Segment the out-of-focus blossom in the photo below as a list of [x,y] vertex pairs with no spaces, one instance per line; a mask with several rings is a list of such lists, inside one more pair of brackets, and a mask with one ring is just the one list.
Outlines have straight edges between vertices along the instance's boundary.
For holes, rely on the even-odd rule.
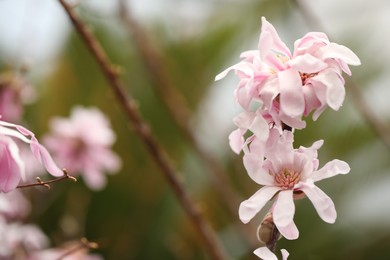
[[25,79],[21,73],[7,72],[0,75],[0,114],[3,120],[15,123],[19,122],[23,112],[23,105],[30,103],[35,100],[36,94],[34,89]]
[[[278,260],[277,256],[269,249],[266,247],[260,247],[255,250],[254,253],[256,255],[260,258],[264,260]],[[284,249],[281,249],[282,256],[282,260],[287,260],[289,255],[288,251]]]
[[22,219],[26,217],[29,213],[31,208],[31,206],[29,202],[24,196],[21,191],[17,190],[7,193],[0,193],[0,216],[9,221],[11,220]]
[[45,248],[49,245],[49,241],[47,238],[37,226],[29,224],[26,225],[15,222],[11,223],[7,223],[7,221],[0,216],[0,259],[21,259],[15,257],[23,255],[27,252],[31,252]]
[[235,92],[236,100],[246,111],[250,111],[252,102],[259,102],[262,110],[271,116],[275,124],[279,126],[283,123],[293,128],[301,129],[305,127],[305,122],[301,119],[314,111],[313,117],[315,121],[328,106],[337,111],[342,104],[345,96],[344,82],[342,72],[352,75],[348,65],[360,65],[360,60],[351,50],[344,46],[331,42],[324,33],[311,32],[295,42],[293,55],[279,37],[274,27],[263,17],[261,33],[257,50],[247,51],[241,54],[242,61],[230,67],[215,77],[217,81],[222,79],[230,70],[234,70],[240,79],[238,86]]
[[45,137],[44,141],[48,148],[53,154],[57,161],[67,166],[69,171],[73,174],[81,173],[87,185],[93,189],[100,189],[104,187],[106,183],[106,178],[103,172],[113,173],[117,172],[121,166],[121,159],[110,149],[115,140],[115,134],[111,128],[108,119],[96,108],[89,108],[75,107],[72,111],[70,118],[53,118],[50,123],[51,133]]
[[63,175],[63,171],[57,166],[46,149],[38,141],[33,133],[24,127],[3,121],[0,120],[0,191],[5,192],[9,192],[17,187],[21,180],[25,178],[25,165],[19,153],[19,149],[14,139],[30,144],[30,149],[34,156],[46,169],[50,173],[54,176],[59,176]]
[[265,159],[258,157],[250,152],[244,155],[244,164],[249,175],[254,181],[263,187],[248,199],[241,203],[239,210],[239,215],[242,222],[247,223],[262,209],[267,202],[275,197],[275,201],[272,207],[273,220],[280,233],[287,239],[298,239],[299,233],[293,219],[295,212],[294,198],[301,198],[304,194],[310,199],[321,219],[328,223],[334,223],[337,216],[333,201],[319,188],[314,183],[323,179],[329,178],[339,174],[346,174],[350,171],[350,167],[346,162],[335,159],[327,163],[319,169],[319,162],[317,158],[317,151],[323,144],[322,140],[316,141],[312,146],[307,148],[302,146],[297,149],[293,149],[293,132],[285,131],[277,138],[273,138],[271,143],[269,143],[264,154]]

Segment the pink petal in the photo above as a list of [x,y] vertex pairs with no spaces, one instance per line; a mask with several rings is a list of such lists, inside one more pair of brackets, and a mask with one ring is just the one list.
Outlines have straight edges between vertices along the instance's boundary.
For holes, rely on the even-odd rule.
[[259,247],[261,248],[257,248],[253,253],[260,258],[264,260],[278,260],[277,257],[271,250],[266,247]]
[[277,32],[271,23],[268,22],[265,17],[262,17],[262,25],[258,48],[260,52],[261,58],[262,59],[264,60],[266,54],[267,56],[270,51],[281,53],[279,54],[286,55],[289,59],[291,56],[291,54],[289,49],[285,44],[280,38]]
[[277,227],[284,227],[288,226],[292,221],[293,223],[293,219],[295,212],[295,206],[293,200],[293,190],[283,190],[279,192],[275,205],[273,212],[273,216],[274,222]]
[[299,189],[302,190],[311,201],[317,212],[321,218],[323,220],[328,223],[334,223],[337,217],[337,215],[334,204],[330,197],[329,197],[320,189],[311,182],[307,181],[306,183],[301,182],[297,185],[299,185]]
[[243,161],[246,171],[247,169],[248,174],[252,180],[261,185],[272,186],[274,183],[274,177],[269,174],[262,169],[263,161],[263,157],[262,157],[257,154],[249,153],[251,154],[245,154],[243,157]]
[[282,260],[287,260],[288,256],[289,256],[289,252],[287,250],[283,249],[281,249],[282,256]]
[[231,133],[228,138],[229,138],[229,144],[232,150],[237,154],[239,154],[241,151],[243,147],[245,141],[243,137],[243,134],[247,131],[238,128],[232,132]]
[[264,119],[262,115],[256,115],[249,128],[250,131],[260,140],[265,142],[268,138],[269,134],[269,127],[268,122]]
[[305,54],[296,57],[291,60],[287,62],[291,67],[297,71],[304,73],[315,73],[320,71],[328,67],[328,64],[317,58],[309,54]]
[[348,64],[356,66],[361,64],[360,60],[356,55],[355,53],[345,46],[334,43],[330,43],[330,44],[326,46],[321,50],[322,54],[321,58],[325,59],[332,58],[339,59],[343,61]]
[[215,81],[217,81],[223,78],[232,70],[238,71],[241,72],[249,77],[253,77],[254,73],[253,70],[253,66],[248,62],[240,62],[226,69],[220,73],[215,77]]
[[[266,247],[259,247],[261,248],[257,248],[254,252],[255,255],[264,260],[277,260],[277,256],[271,251]],[[287,260],[287,259],[289,255],[288,251],[284,249],[281,249],[282,256],[282,260]]]
[[19,155],[19,150],[15,143],[10,139],[6,137],[1,137],[0,142],[0,191],[4,192],[8,192],[15,189],[18,185],[21,179],[24,178],[24,164]]
[[339,174],[345,174],[349,173],[350,169],[349,165],[346,162],[336,159],[333,160],[325,164],[320,170],[313,172],[313,173],[310,177],[314,182],[329,178]]
[[294,240],[298,238],[299,236],[299,231],[296,226],[293,220],[290,224],[284,227],[278,226],[280,227],[277,227],[281,235],[285,238],[289,240]]
[[30,147],[32,152],[39,162],[45,167],[48,172],[54,176],[58,177],[63,175],[64,174],[62,170],[56,165],[46,148],[39,143],[37,139],[33,136],[31,140]]
[[261,210],[264,206],[280,189],[279,187],[267,186],[265,186],[259,190],[253,195],[248,199],[244,201],[240,204],[239,211],[239,216],[241,221],[246,224],[247,223]]
[[303,115],[305,107],[304,98],[302,88],[302,82],[299,73],[292,69],[279,72],[278,73],[280,92],[280,108],[283,112],[286,115],[293,118],[296,117],[300,117]]
[[334,110],[336,110],[336,111],[341,107],[345,97],[345,89],[344,84],[340,77],[341,77],[338,73],[333,70],[326,70],[328,71],[319,74],[311,79],[312,81],[321,83],[325,86],[326,90],[326,104]]

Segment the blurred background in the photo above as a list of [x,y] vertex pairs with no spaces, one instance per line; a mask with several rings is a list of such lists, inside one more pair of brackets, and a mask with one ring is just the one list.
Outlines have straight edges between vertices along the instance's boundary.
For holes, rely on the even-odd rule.
[[[238,80],[233,73],[222,81],[214,82],[215,75],[238,61],[242,51],[256,48],[261,26],[260,21],[262,15],[276,27],[282,40],[292,49],[294,41],[310,31],[320,30],[317,24],[307,21],[292,1],[226,0],[160,0],[126,1],[126,8],[115,0],[72,0],[83,20],[90,25],[112,61],[117,65],[128,92],[138,101],[140,110],[160,143],[165,147],[182,176],[185,186],[215,230],[224,247],[233,259],[254,259],[252,251],[261,245],[256,240],[256,228],[265,213],[261,212],[248,229],[238,221],[238,214],[232,214],[231,209],[238,208],[236,201],[227,204],[218,191],[219,181],[214,178],[209,165],[194,147],[194,142],[221,167],[228,183],[241,200],[250,197],[259,187],[247,177],[240,157],[234,154],[228,146],[227,135],[235,128],[230,119],[241,110],[234,102],[233,93]],[[53,116],[69,116],[72,106],[79,105],[97,107],[107,115],[118,138],[113,149],[122,157],[123,165],[119,174],[108,176],[108,184],[102,191],[91,191],[81,179],[76,183],[63,182],[53,185],[51,190],[36,188],[27,191],[34,208],[27,221],[38,224],[51,240],[54,247],[68,241],[85,237],[101,245],[95,252],[107,259],[209,259],[197,234],[153,161],[133,132],[94,60],[74,30],[62,8],[56,0],[0,0],[0,74],[25,69],[24,78],[36,88],[37,96],[36,101],[26,106],[22,123],[41,137],[48,131],[48,123]],[[286,248],[291,254],[291,259],[390,259],[390,158],[389,147],[376,133],[359,110],[347,84],[347,96],[343,107],[337,112],[328,109],[314,124],[309,118],[307,129],[296,132],[295,145],[310,146],[313,141],[324,138],[325,144],[319,152],[321,165],[334,158],[347,161],[352,169],[350,174],[323,181],[318,185],[334,200],[339,215],[334,225],[323,223],[307,199],[296,202],[295,220],[301,234],[297,241],[280,240],[277,248]],[[386,0],[362,1],[339,1],[301,0],[301,4],[321,21],[332,41],[348,46],[361,58],[362,66],[352,67],[353,79],[373,112],[388,129],[383,131],[389,136],[390,122],[390,61],[390,36],[390,3]],[[164,101],[163,95],[174,91],[183,97],[171,107],[188,112],[187,125],[194,138],[192,142],[178,125]],[[154,67],[147,64],[145,55],[139,40],[145,36],[153,51]],[[163,81],[153,74],[153,68],[163,74]],[[139,29],[134,32],[134,21]],[[185,104],[189,111],[183,108],[180,102]]]

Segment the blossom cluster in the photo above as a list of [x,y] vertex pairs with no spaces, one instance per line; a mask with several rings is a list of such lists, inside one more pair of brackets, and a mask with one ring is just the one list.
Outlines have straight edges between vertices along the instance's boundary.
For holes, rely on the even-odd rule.
[[[242,202],[239,208],[239,216],[242,222],[247,223],[263,208],[268,201],[273,201],[269,213],[279,233],[287,239],[297,239],[300,233],[293,220],[295,211],[294,199],[309,198],[321,219],[328,223],[334,223],[337,216],[334,203],[329,196],[316,186],[315,182],[341,174],[347,174],[351,169],[346,162],[335,159],[319,168],[318,150],[323,144],[323,140],[316,141],[309,147],[293,148],[294,130],[304,129],[306,125],[305,118],[311,114],[315,121],[327,107],[337,111],[342,105],[345,97],[343,73],[352,75],[348,65],[360,65],[360,59],[347,47],[331,42],[325,34],[320,32],[310,32],[294,42],[294,49],[292,53],[281,39],[273,26],[263,17],[258,49],[241,53],[242,61],[228,68],[216,76],[216,81],[224,78],[230,71],[234,71],[240,80],[234,93],[236,102],[245,110],[234,118],[233,122],[238,127],[229,136],[229,143],[233,151],[237,153],[243,152],[243,163],[250,178],[262,187],[250,198]],[[261,247],[253,253],[264,259],[277,259],[268,247]],[[288,253],[283,249],[283,259],[287,259]]]

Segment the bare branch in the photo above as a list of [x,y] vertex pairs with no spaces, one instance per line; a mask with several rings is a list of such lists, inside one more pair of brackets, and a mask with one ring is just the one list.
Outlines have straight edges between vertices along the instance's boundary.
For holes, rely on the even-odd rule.
[[37,186],[43,186],[48,189],[52,188],[51,187],[49,184],[67,179],[72,180],[70,181],[76,182],[77,180],[76,178],[68,174],[67,170],[64,167],[63,169],[64,175],[58,178],[52,180],[44,181],[41,180],[40,177],[36,177],[36,183],[20,185],[15,188],[27,188]]

